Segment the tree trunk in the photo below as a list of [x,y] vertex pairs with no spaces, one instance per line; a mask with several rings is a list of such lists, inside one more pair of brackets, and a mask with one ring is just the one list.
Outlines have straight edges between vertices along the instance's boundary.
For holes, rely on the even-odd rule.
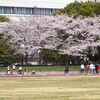
[[21,65],[25,64],[24,63],[24,56],[22,54],[21,59]]
[[28,65],[28,54],[29,53],[25,52],[25,65]]
[[96,4],[96,0],[95,0],[95,4]]

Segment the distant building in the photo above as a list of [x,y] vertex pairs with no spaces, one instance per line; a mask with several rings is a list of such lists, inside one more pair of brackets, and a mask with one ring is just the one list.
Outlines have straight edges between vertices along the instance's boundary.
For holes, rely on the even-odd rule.
[[87,0],[89,1],[96,2],[100,2],[100,0]]
[[52,15],[55,11],[59,10],[65,6],[66,4],[62,6],[59,6],[56,1],[55,3],[51,1],[51,2],[47,0],[0,0],[0,14],[5,15]]

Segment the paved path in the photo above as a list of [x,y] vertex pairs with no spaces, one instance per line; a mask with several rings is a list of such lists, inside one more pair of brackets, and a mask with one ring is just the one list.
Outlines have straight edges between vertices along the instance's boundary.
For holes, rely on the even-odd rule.
[[[56,75],[61,74],[65,74],[65,72],[63,71],[37,71],[36,70],[35,75],[43,75],[54,74],[58,74]],[[80,74],[80,71],[69,71],[69,74]],[[0,72],[0,75],[6,75],[7,72]],[[33,73],[29,71],[27,72],[29,75]],[[16,70],[15,75],[18,75],[18,72]],[[84,72],[85,74],[87,73],[85,72]]]

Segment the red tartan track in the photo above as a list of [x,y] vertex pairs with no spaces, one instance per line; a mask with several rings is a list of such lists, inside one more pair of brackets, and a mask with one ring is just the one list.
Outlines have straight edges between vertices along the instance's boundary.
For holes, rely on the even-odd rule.
[[0,75],[0,77],[43,77],[56,76],[100,76],[100,74],[49,74],[43,75],[39,75],[35,74],[37,75]]

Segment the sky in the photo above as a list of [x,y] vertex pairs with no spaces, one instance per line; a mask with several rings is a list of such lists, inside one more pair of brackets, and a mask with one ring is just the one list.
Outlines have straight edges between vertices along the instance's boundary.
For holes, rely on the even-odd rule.
[[[45,6],[47,3],[47,5],[52,3],[62,8],[66,6],[68,4],[75,1],[75,0],[34,0],[37,1],[39,3],[43,4],[44,2]],[[76,0],[77,1],[82,1],[84,2],[89,1],[87,0]],[[95,0],[88,0],[90,1],[95,1]],[[100,0],[96,0],[97,1],[100,1]]]
[[[0,6],[11,6],[24,7],[32,7],[45,8],[59,8],[57,9],[62,8],[63,8],[68,4],[75,1],[75,0],[9,0],[9,3],[8,0],[0,0]],[[87,1],[89,0],[87,0],[76,0],[78,1],[84,1],[82,2]],[[90,0],[93,1],[95,0]],[[100,0],[96,0],[99,1],[100,1]]]
[[[75,0],[34,0],[37,6],[38,4],[42,5],[46,5],[44,6],[52,4],[52,6],[55,5],[59,7],[59,8],[63,8],[68,4],[75,1]],[[89,0],[87,0],[76,0],[78,1],[84,1],[82,2],[87,1]]]

